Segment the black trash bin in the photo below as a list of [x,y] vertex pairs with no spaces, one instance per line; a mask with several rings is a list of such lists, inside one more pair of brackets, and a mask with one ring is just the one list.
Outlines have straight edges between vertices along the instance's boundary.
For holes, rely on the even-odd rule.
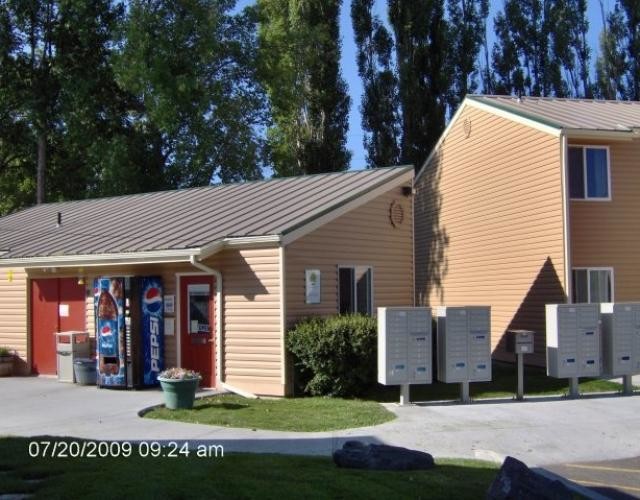
[[74,361],[74,368],[75,378],[77,383],[83,385],[96,385],[97,381],[96,361],[91,359],[84,358],[82,359],[78,359]]

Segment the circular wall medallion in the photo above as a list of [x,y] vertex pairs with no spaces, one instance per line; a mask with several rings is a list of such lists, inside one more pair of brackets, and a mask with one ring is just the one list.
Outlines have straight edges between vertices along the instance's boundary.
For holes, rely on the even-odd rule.
[[465,118],[464,122],[463,123],[463,128],[465,136],[465,138],[468,138],[470,136],[471,130],[471,122],[469,118]]
[[397,227],[403,223],[404,219],[404,210],[402,205],[398,201],[394,200],[390,205],[389,212],[389,216],[391,224],[395,227]]

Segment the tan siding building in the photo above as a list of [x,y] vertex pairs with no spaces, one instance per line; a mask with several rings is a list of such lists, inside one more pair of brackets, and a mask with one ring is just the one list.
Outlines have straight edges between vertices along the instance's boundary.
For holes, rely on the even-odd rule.
[[596,145],[607,146],[610,154],[611,172],[611,201],[597,201],[571,200],[571,245],[573,268],[609,268],[613,270],[614,289],[613,300],[618,301],[637,301],[640,297],[640,233],[637,229],[640,212],[640,174],[638,169],[640,162],[640,145],[638,141],[628,142],[608,142],[589,140],[573,140],[569,145]]
[[[164,331],[164,366],[186,366],[184,348],[190,346],[188,326],[182,315],[181,301],[186,300],[182,283],[208,275],[215,279],[216,296],[211,301],[215,324],[210,342],[214,344],[211,364],[215,366],[215,386],[242,393],[281,396],[291,393],[292,372],[287,364],[284,339],[287,328],[302,316],[338,313],[338,267],[344,265],[370,266],[372,270],[373,307],[385,305],[411,305],[413,301],[412,184],[413,169],[399,168],[249,183],[231,188],[237,197],[243,191],[252,193],[250,206],[260,206],[263,196],[273,197],[274,188],[279,194],[264,211],[251,215],[246,207],[242,208],[242,216],[235,225],[226,222],[228,234],[235,232],[238,236],[184,251],[184,256],[159,252],[152,257],[130,253],[116,255],[32,257],[40,260],[30,265],[30,257],[20,257],[28,266],[26,271],[0,258],[0,265],[4,265],[0,279],[0,343],[16,351],[17,357],[27,374],[35,363],[30,341],[34,336],[29,315],[30,285],[55,280],[81,287],[85,297],[79,321],[93,337],[96,329],[93,282],[96,277],[161,276],[164,295],[175,297],[175,312],[164,315],[173,325],[173,334]],[[306,304],[305,270],[309,268],[320,269],[322,278],[322,293],[319,304]],[[239,217],[227,195],[220,207],[221,217]],[[264,230],[265,234],[253,235],[248,228],[267,228],[288,217],[292,220],[288,225]],[[101,205],[131,205],[127,197],[96,201]],[[291,199],[300,199],[295,218],[289,215]],[[190,215],[185,207],[184,223],[189,224]],[[188,233],[176,222],[176,230],[181,234]],[[54,333],[50,327],[44,334],[48,339]],[[13,277],[11,283],[5,278],[10,271]],[[176,233],[168,233],[167,238],[177,238]],[[0,218],[0,238],[4,222]],[[393,224],[390,210],[395,209]]]
[[[416,184],[416,281],[417,301],[424,305],[491,305],[492,333],[492,347],[496,349],[506,329],[528,326],[540,331],[544,324],[544,303],[550,294],[555,295],[555,300],[562,300],[564,293],[564,261],[562,187],[560,168],[560,149],[557,139],[545,133],[470,106],[463,110]],[[538,336],[537,352],[544,352],[542,338]],[[434,248],[438,258],[429,260]]]
[[[401,188],[397,188],[317,229],[287,246],[285,251],[286,273],[286,305],[287,323],[289,327],[304,316],[337,314],[338,310],[338,266],[358,266],[371,267],[373,274],[373,309],[382,306],[402,306],[413,305],[412,199],[403,195]],[[319,304],[306,304],[305,299],[305,269],[318,269],[321,273],[321,300]],[[390,221],[390,205],[400,203],[405,219],[395,227]]]
[[[416,302],[425,305],[490,305],[492,317],[492,344],[496,358],[505,358],[503,343],[507,329],[530,329],[536,331],[536,355],[526,357],[529,363],[543,364],[545,357],[545,304],[574,300],[572,271],[580,268],[613,269],[612,299],[620,301],[640,301],[640,240],[630,229],[640,213],[640,174],[635,164],[640,154],[640,142],[634,128],[640,121],[640,106],[625,106],[610,102],[483,96],[471,96],[464,101],[415,181],[415,230]],[[576,145],[605,146],[609,152],[612,199],[572,199],[569,194],[571,182],[569,152]],[[620,123],[631,124],[625,129]]]
[[27,334],[28,322],[27,289],[26,272],[20,268],[1,270],[0,275],[0,288],[2,292],[0,298],[0,333],[0,345],[18,353],[20,362],[17,368],[20,373],[28,373],[28,368],[26,363],[28,348],[28,338]]

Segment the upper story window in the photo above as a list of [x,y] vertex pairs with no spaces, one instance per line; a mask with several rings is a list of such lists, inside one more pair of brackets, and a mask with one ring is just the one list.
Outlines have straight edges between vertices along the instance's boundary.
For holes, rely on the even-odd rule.
[[367,315],[371,315],[373,311],[372,276],[372,271],[371,267],[361,266],[340,266],[338,270],[339,286],[339,314],[359,313]]
[[609,152],[607,147],[597,146],[570,146],[568,152],[569,176],[570,198],[575,199],[600,200],[607,200],[611,199],[610,187],[610,177]]
[[572,283],[573,303],[591,303],[612,302],[613,298],[613,269],[609,268],[573,268],[573,275]]

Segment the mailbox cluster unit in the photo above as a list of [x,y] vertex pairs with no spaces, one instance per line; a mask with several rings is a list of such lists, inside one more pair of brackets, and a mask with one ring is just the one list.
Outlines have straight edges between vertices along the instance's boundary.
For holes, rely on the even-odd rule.
[[600,308],[602,328],[603,375],[614,377],[640,373],[640,303],[601,303]]
[[491,346],[490,323],[490,307],[484,306],[450,307],[441,306],[436,309],[437,319],[437,346],[438,380],[446,383],[465,382],[491,381]]
[[432,380],[432,346],[431,313],[430,308],[396,307],[380,307],[378,311],[378,382],[385,385],[430,384]]
[[599,321],[600,311],[599,304],[547,304],[546,309],[547,372],[549,376],[560,378],[595,377],[601,375],[601,354]]

